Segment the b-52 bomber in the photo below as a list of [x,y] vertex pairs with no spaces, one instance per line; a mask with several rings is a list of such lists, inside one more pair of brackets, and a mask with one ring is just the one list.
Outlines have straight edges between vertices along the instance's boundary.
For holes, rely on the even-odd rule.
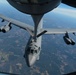
[[60,5],[60,3],[64,3],[75,8],[76,8],[76,1],[74,0],[7,0],[8,3],[15,8],[20,11],[27,14],[30,14],[33,19],[34,23],[34,26],[29,25],[24,23],[11,18],[9,18],[1,14],[0,15],[1,20],[2,18],[2,22],[6,21],[9,23],[7,24],[6,25],[1,27],[0,30],[1,32],[5,33],[12,29],[12,25],[15,25],[27,31],[30,35],[30,37],[27,44],[24,56],[26,60],[27,65],[30,67],[37,61],[35,60],[39,60],[41,49],[41,45],[42,35],[45,34],[65,34],[65,36],[63,36],[63,38],[66,44],[71,45],[75,45],[75,41],[69,37],[69,33],[73,33],[75,36],[76,28],[74,29],[57,29],[47,28],[43,28],[43,18],[44,14],[45,14],[50,11],[51,11]]

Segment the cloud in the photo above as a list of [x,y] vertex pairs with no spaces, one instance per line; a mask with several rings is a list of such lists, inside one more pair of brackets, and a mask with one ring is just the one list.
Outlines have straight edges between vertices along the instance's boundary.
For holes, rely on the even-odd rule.
[[0,4],[3,5],[1,4],[6,4],[7,5],[8,4],[7,0],[0,0]]
[[58,8],[53,11],[53,12],[65,15],[75,18],[76,18],[76,9],[64,8]]

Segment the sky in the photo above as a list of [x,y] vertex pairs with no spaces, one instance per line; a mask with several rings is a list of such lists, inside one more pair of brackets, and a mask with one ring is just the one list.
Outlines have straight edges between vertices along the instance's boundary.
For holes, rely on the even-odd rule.
[[65,15],[75,18],[76,18],[76,8],[74,8],[64,4],[60,4],[59,7],[58,7],[54,10],[53,11],[53,12]]

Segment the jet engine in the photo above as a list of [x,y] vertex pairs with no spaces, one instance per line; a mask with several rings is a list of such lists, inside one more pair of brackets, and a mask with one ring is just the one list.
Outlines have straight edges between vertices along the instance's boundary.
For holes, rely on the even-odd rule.
[[66,44],[69,44],[67,45],[71,44],[71,40],[65,36],[63,38]]
[[1,22],[4,22],[5,20],[3,18]]
[[69,36],[67,32],[63,38],[66,44],[68,45],[72,44],[70,45],[75,45],[75,41],[73,39],[69,38]]
[[11,31],[12,26],[11,28],[11,23],[9,23],[6,25],[1,27],[0,30],[1,32],[5,33],[9,31],[10,29]]
[[75,45],[75,42],[72,38],[71,41],[71,45]]

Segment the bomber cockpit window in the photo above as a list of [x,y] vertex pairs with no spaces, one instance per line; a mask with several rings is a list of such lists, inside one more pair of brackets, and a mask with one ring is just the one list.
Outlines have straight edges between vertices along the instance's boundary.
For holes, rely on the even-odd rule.
[[32,55],[34,52],[34,50],[31,50]]
[[37,53],[37,50],[33,50],[31,49],[30,51],[32,54]]

